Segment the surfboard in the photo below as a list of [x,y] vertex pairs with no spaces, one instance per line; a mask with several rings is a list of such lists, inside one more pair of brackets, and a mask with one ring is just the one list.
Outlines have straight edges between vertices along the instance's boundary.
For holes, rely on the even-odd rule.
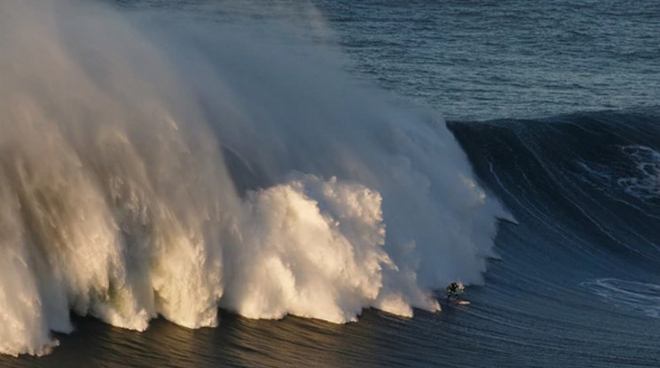
[[463,300],[456,301],[456,304],[459,305],[468,305],[471,303],[468,301],[464,300]]

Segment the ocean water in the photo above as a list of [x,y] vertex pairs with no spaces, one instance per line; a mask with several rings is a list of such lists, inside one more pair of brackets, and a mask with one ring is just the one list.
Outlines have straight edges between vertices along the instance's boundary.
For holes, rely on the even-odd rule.
[[[659,56],[660,3],[652,1],[275,1],[104,1],[44,0],[0,2],[0,222],[0,367],[130,367],[291,366],[338,367],[660,367],[660,88]],[[469,307],[446,304],[443,288],[454,279],[465,283]]]

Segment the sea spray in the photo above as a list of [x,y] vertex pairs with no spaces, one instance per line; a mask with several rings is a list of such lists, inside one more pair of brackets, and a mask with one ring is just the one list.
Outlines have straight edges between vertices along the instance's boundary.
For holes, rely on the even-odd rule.
[[255,250],[250,254],[227,254],[234,261],[226,265],[229,272],[227,293],[223,298],[223,305],[251,318],[279,318],[289,313],[300,316],[319,318],[339,323],[354,320],[365,305],[371,305],[378,296],[382,286],[381,268],[393,266],[382,248],[385,236],[380,204],[380,195],[360,185],[340,183],[335,179],[323,181],[311,174],[294,178],[288,183],[250,194],[247,202],[249,208],[241,234],[241,246]]
[[3,253],[0,284],[0,352],[7,354],[42,354],[56,344],[48,331],[70,332],[69,311],[98,318],[112,325],[142,331],[157,314],[189,329],[217,325],[218,305],[251,318],[279,318],[291,314],[339,323],[355,320],[363,308],[373,307],[411,317],[413,307],[440,309],[430,291],[456,278],[479,283],[492,247],[495,218],[503,210],[474,183],[467,161],[440,119],[398,108],[382,92],[351,82],[341,69],[341,58],[325,48],[301,43],[305,37],[277,22],[263,22],[257,27],[247,19],[227,25],[161,13],[136,12],[128,15],[103,5],[72,0],[43,0],[30,2],[12,1],[0,3],[0,199],[0,248]]

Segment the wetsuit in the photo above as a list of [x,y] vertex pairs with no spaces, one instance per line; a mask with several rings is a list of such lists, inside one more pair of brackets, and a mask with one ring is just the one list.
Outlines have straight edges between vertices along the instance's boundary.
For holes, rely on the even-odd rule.
[[458,285],[454,283],[447,287],[447,299],[449,299],[453,296],[457,301],[458,299]]

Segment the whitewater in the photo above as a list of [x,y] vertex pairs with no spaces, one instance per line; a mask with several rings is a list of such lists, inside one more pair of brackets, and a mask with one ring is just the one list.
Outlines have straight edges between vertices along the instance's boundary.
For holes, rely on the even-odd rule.
[[157,315],[186,328],[219,326],[218,307],[253,319],[276,319],[291,315],[341,323],[355,321],[365,308],[375,308],[400,316],[413,317],[413,308],[439,311],[433,291],[456,279],[468,284],[482,284],[487,259],[492,256],[497,217],[509,217],[497,201],[477,184],[465,155],[439,116],[402,107],[376,88],[352,80],[343,69],[341,54],[312,41],[328,32],[312,4],[275,4],[282,19],[306,14],[304,32],[285,22],[263,22],[250,18],[256,7],[232,2],[230,7],[240,20],[199,24],[195,17],[175,17],[150,11],[120,12],[105,3],[71,0],[1,1],[0,7],[0,252],[0,353],[44,355],[59,344],[53,333],[73,332],[71,313],[94,317],[120,328],[144,331]]

